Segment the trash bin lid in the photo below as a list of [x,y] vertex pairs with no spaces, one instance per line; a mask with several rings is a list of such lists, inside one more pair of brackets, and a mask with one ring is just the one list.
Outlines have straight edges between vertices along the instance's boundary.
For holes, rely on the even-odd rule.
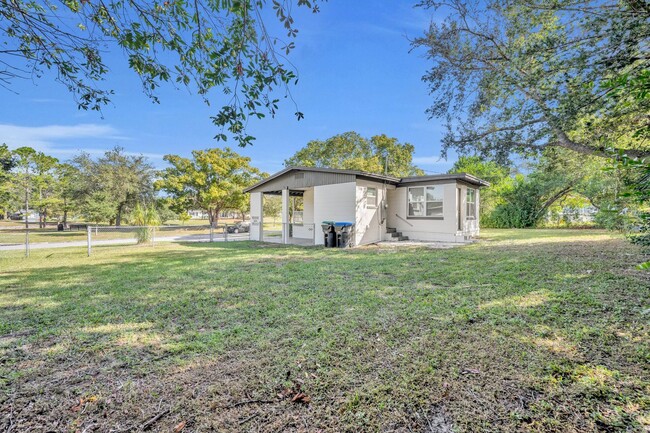
[[346,227],[353,226],[354,224],[350,222],[336,222],[335,221],[334,226],[339,227]]

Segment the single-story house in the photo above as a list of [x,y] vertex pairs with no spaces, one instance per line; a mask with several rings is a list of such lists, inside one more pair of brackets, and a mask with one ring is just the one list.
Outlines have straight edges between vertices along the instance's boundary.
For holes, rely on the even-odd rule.
[[[464,242],[479,234],[479,189],[483,186],[489,186],[487,182],[466,173],[417,176],[402,178],[353,170],[307,167],[290,167],[270,176],[245,190],[250,196],[251,240],[268,240],[265,236],[263,211],[265,195],[280,195],[282,199],[282,232],[278,238],[282,243],[325,244],[320,222],[327,221],[351,222],[355,225],[351,244],[355,246],[387,240],[406,240]],[[294,197],[302,197],[301,210],[293,207]]]

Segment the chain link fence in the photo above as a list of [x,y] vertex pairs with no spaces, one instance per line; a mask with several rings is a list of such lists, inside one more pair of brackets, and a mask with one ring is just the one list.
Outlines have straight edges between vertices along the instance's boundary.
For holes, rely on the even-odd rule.
[[0,229],[0,251],[23,253],[28,257],[33,249],[63,248],[68,247],[85,247],[89,256],[98,248],[102,249],[140,245],[146,245],[153,246],[159,243],[172,242],[223,242],[249,240],[249,226],[245,223],[219,225],[217,228],[210,225],[123,226],[106,226],[82,224],[70,224],[66,230],[61,230],[55,226],[46,228],[4,227]]

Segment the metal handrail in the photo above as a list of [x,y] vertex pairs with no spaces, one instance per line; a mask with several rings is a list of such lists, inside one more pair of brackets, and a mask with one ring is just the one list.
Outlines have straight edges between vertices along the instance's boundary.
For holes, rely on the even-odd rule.
[[396,212],[395,216],[407,223],[409,226],[413,227],[413,224],[412,224],[398,214]]

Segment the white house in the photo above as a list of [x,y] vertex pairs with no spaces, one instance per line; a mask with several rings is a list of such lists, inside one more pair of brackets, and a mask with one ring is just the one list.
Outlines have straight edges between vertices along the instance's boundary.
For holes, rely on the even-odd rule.
[[[265,236],[263,212],[264,195],[282,195],[282,231],[279,239],[282,243],[325,244],[320,222],[327,221],[351,222],[355,225],[351,244],[355,246],[386,240],[407,240],[465,242],[479,234],[479,189],[489,183],[468,174],[445,174],[400,178],[352,170],[306,167],[289,167],[246,189],[250,196],[251,203],[250,210],[251,221],[250,234],[252,240],[269,240]],[[292,197],[302,197],[302,211],[291,212]]]

